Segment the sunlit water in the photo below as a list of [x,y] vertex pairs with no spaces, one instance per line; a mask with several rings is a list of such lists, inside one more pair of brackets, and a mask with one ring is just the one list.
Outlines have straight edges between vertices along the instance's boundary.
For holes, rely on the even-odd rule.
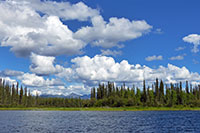
[[157,133],[164,132],[200,132],[200,111],[146,111],[130,112],[126,111],[122,112],[110,112],[88,111],[0,111],[0,132],[4,133],[11,132],[19,132],[28,133],[37,132],[48,133],[59,132],[63,133],[68,132],[89,132],[94,133],[103,132],[101,133],[108,132],[114,132],[112,133],[121,132],[159,132]]

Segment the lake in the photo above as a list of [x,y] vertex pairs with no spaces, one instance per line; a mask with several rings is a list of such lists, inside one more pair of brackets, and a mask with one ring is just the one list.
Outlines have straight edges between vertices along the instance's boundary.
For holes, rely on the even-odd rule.
[[119,112],[115,111],[111,112],[107,111],[102,112],[98,111],[0,111],[0,132],[4,133],[11,132],[16,132],[31,133],[38,132],[45,133],[62,132],[60,133],[69,132],[92,132],[90,133],[111,132],[115,133],[118,132],[159,132],[157,133],[164,132],[200,132],[200,111],[129,111],[125,111]]

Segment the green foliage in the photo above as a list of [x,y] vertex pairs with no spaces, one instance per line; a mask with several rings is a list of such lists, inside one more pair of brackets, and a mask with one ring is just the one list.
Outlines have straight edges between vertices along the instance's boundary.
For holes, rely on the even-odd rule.
[[36,94],[36,96],[32,96],[30,92],[26,87],[21,86],[19,90],[19,84],[15,85],[10,85],[4,81],[5,80],[0,79],[0,107],[18,107],[22,108],[25,107],[39,107],[46,108],[50,107],[55,108],[65,107],[70,108],[97,107],[133,107],[131,106],[138,107],[175,107],[179,106],[184,107],[200,107],[200,86],[194,86],[194,88],[191,84],[189,89],[188,85],[188,81],[186,81],[185,88],[184,90],[181,82],[177,84],[164,85],[163,81],[156,79],[156,80],[151,89],[148,85],[147,87],[144,79],[143,83],[143,89],[137,88],[133,85],[132,89],[131,87],[126,87],[125,82],[121,87],[113,85],[115,84],[108,81],[107,85],[101,84],[96,88],[94,86],[91,90],[91,99],[69,98],[43,98]]
[[171,95],[171,105],[173,106],[177,104],[177,94],[175,90],[172,90]]
[[166,96],[165,97],[166,101],[164,102],[166,102],[166,106],[169,106],[169,108],[172,104],[171,97],[171,93],[170,89],[167,88],[166,91]]
[[[141,92],[141,89],[137,88],[135,93],[135,87],[133,84],[133,88],[125,87],[125,83],[120,87],[115,87],[113,83],[108,82],[108,86],[107,84],[106,87],[102,87],[105,84],[101,85],[101,83],[97,89],[95,89],[93,88],[91,92],[93,92],[97,90],[97,100],[95,104],[96,107],[100,107],[107,106],[114,107],[133,106],[137,106],[158,107],[167,107],[182,106],[186,106],[199,107],[200,105],[200,86],[196,86],[193,88],[191,84],[190,86],[190,90],[189,92],[188,81],[186,81],[185,88],[183,91],[182,82],[175,84],[170,83],[170,87],[167,85],[164,86],[164,82],[160,79],[160,84],[158,79],[156,79],[156,81],[154,85],[152,85],[152,88],[148,87],[147,89],[145,81],[144,79],[143,84],[143,88]],[[101,92],[102,88],[103,88],[104,92],[109,92],[107,93],[103,93]],[[91,101],[93,97],[91,93]]]

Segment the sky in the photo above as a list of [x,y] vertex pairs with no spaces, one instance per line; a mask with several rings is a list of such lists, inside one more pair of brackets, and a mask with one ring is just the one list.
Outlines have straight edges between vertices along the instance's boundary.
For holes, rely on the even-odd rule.
[[0,78],[4,79],[11,84],[15,84],[18,82],[22,85],[28,87],[33,95],[37,93],[42,94],[63,95],[67,95],[71,93],[82,94],[89,94],[91,87],[97,86],[100,83],[104,83],[110,81],[118,85],[125,83],[130,86],[134,85],[141,86],[143,80],[146,80],[147,84],[152,84],[156,78],[162,79],[166,84],[189,81],[192,84],[197,85],[200,81],[200,54],[199,50],[200,40],[200,18],[198,17],[200,0],[167,0],[163,1],[157,0],[84,0],[83,1],[75,0],[0,0]]

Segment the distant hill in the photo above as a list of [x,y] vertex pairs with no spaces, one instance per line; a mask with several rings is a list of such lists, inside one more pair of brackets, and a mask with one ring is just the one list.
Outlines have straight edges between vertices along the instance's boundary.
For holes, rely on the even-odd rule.
[[41,95],[40,96],[40,97],[47,98],[65,98],[67,96],[61,95],[55,95],[47,94],[43,94]]
[[86,94],[84,95],[83,95],[79,98],[84,99],[90,99],[91,95],[89,93],[88,95]]
[[79,98],[80,97],[82,99],[90,99],[90,94],[87,95],[87,94],[82,95],[82,96],[75,93],[70,93],[70,94],[66,96],[64,95],[56,95],[48,94],[44,94],[40,95],[40,97],[47,98]]
[[66,98],[78,98],[82,96],[75,93],[72,93],[68,95],[67,94]]

